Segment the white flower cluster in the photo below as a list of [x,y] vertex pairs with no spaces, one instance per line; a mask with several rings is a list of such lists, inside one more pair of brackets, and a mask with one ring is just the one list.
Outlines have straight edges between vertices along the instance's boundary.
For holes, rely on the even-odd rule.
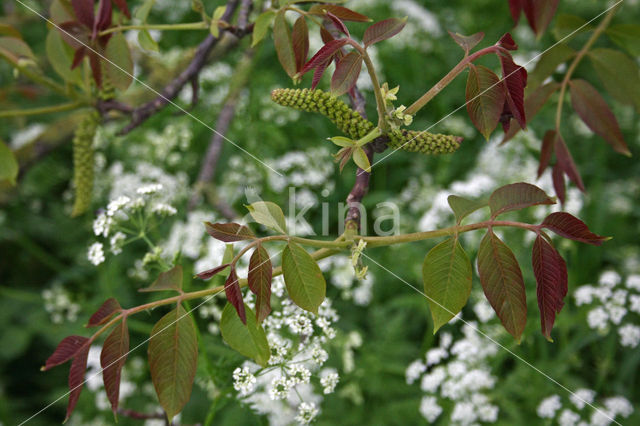
[[453,406],[447,424],[464,425],[473,425],[483,422],[491,423],[497,420],[499,410],[498,406],[494,405],[486,394],[495,386],[496,381],[486,361],[497,353],[498,347],[477,332],[476,322],[469,322],[462,327],[464,336],[454,342],[451,333],[440,332],[439,346],[429,349],[423,359],[412,362],[405,371],[407,383],[411,384],[419,380],[421,389],[425,392],[420,405],[420,412],[429,422],[433,422],[442,415],[445,406]]
[[595,404],[596,396],[596,392],[589,389],[578,389],[569,396],[569,401],[565,401],[558,395],[553,395],[548,397],[541,401],[537,408],[537,413],[540,418],[551,421],[555,420],[559,426],[607,426],[613,423],[617,417],[627,418],[633,413],[634,409],[630,402],[625,398],[621,396],[610,397],[603,400],[601,404]]
[[69,293],[64,290],[61,285],[55,284],[50,288],[42,291],[42,296],[44,300],[44,309],[50,314],[52,323],[56,324],[60,324],[64,321],[75,322],[80,309],[80,305],[72,301]]
[[[326,299],[320,307],[317,316],[299,308],[288,299],[281,299],[263,323],[271,351],[269,366],[262,368],[253,362],[247,361],[233,372],[234,387],[242,398],[256,411],[269,417],[270,424],[279,425],[288,425],[294,422],[301,424],[309,424],[317,415],[323,394],[333,394],[339,381],[339,375],[334,368],[321,368],[328,359],[328,352],[325,347],[337,334],[332,324],[339,319],[336,311],[332,308],[330,300]],[[280,277],[275,277],[272,287],[273,294],[282,298],[284,290],[284,284]],[[244,300],[250,306],[254,305],[253,297],[248,293]]]
[[575,302],[577,306],[588,305],[587,320],[589,327],[605,334],[611,329],[616,329],[622,346],[634,348],[640,344],[640,326],[638,326],[638,314],[640,314],[640,275],[628,275],[623,286],[621,277],[616,271],[605,271],[599,276],[598,285],[582,285],[574,293]]
[[[119,195],[109,201],[106,207],[97,216],[93,223],[93,231],[96,237],[109,238],[110,250],[115,255],[120,254],[124,245],[126,245],[128,236],[132,240],[139,239],[144,233],[153,220],[177,214],[177,210],[165,202],[156,201],[163,193],[163,185],[156,182],[143,184],[136,189],[135,198],[125,195]],[[87,257],[90,262],[97,266],[105,261],[105,251],[104,244],[98,241],[91,244],[88,250]]]

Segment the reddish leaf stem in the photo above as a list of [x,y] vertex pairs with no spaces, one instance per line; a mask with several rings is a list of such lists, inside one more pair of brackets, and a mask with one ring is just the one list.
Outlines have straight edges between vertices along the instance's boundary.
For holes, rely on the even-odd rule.
[[422,108],[441,91],[447,86],[466,68],[468,64],[485,55],[494,53],[498,53],[505,49],[497,45],[493,45],[478,51],[470,55],[465,57],[447,74],[437,83],[410,106],[404,111],[408,114],[414,115]]

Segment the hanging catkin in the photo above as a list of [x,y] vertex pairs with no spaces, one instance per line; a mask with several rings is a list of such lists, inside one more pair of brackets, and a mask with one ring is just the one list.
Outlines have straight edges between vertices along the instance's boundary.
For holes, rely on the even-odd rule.
[[78,125],[74,134],[73,143],[74,180],[75,192],[75,198],[72,212],[72,216],[77,216],[85,212],[90,206],[92,195],[94,176],[94,156],[92,144],[93,140],[99,120],[99,115],[96,110],[86,115]]
[[[360,114],[349,107],[345,102],[330,94],[321,90],[299,89],[277,89],[272,91],[271,96],[272,100],[278,104],[309,112],[317,112],[327,117],[337,126],[339,130],[353,139],[358,139],[364,137],[374,128],[374,124],[363,118]],[[418,152],[426,154],[439,154],[452,153],[460,147],[461,138],[451,135],[435,134],[402,129],[392,131],[387,135],[389,139],[388,146],[395,149],[400,149],[410,152]]]

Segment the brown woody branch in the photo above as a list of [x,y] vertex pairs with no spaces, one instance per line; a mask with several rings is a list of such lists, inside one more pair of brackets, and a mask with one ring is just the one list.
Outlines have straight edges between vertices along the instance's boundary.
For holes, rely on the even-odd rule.
[[[222,152],[225,136],[234,118],[241,91],[248,83],[253,62],[253,57],[254,53],[252,49],[248,49],[238,63],[234,74],[234,78],[230,84],[228,93],[224,104],[216,122],[216,131],[212,136],[210,143],[202,163],[198,178],[194,188],[194,192],[189,203],[189,209],[195,208],[201,193],[212,180],[215,174],[218,161]],[[208,195],[214,195],[214,199],[213,203],[216,207],[227,219],[232,220],[238,216],[224,201],[215,199],[215,195],[208,191]]]
[[[123,135],[128,133],[140,125],[153,115],[163,108],[176,97],[187,83],[192,82],[197,78],[200,72],[207,63],[209,55],[221,39],[224,34],[229,33],[241,38],[252,31],[253,27],[251,26],[241,29],[235,26],[230,26],[221,31],[219,37],[215,37],[209,34],[196,50],[194,57],[188,66],[160,92],[159,96],[152,100],[134,109],[131,113],[132,117],[131,122],[122,129],[119,134]],[[228,23],[238,7],[238,0],[228,0],[226,8],[221,20]]]

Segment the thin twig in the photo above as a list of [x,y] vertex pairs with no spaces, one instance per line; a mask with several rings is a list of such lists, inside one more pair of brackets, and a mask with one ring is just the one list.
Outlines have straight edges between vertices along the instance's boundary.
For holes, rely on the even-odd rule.
[[[189,209],[192,210],[196,206],[202,191],[213,179],[222,150],[225,136],[235,116],[237,106],[241,92],[248,82],[253,61],[253,57],[254,53],[252,49],[248,49],[238,63],[225,102],[219,115],[215,127],[218,131],[213,134],[199,173],[197,181],[194,188],[194,192],[189,203]],[[217,199],[214,203],[225,217],[235,218],[237,215],[229,205]]]
[[[173,80],[162,90],[160,96],[134,109],[132,113],[132,118],[130,123],[122,129],[119,133],[123,135],[128,133],[140,125],[150,117],[164,107],[179,94],[183,87],[197,76],[206,64],[209,55],[220,39],[225,32],[231,32],[240,37],[245,36],[249,29],[241,31],[234,27],[230,27],[222,31],[218,38],[210,34],[204,40],[198,47],[194,56],[190,64]],[[238,5],[238,0],[229,0],[221,20],[228,22],[233,15]]]

